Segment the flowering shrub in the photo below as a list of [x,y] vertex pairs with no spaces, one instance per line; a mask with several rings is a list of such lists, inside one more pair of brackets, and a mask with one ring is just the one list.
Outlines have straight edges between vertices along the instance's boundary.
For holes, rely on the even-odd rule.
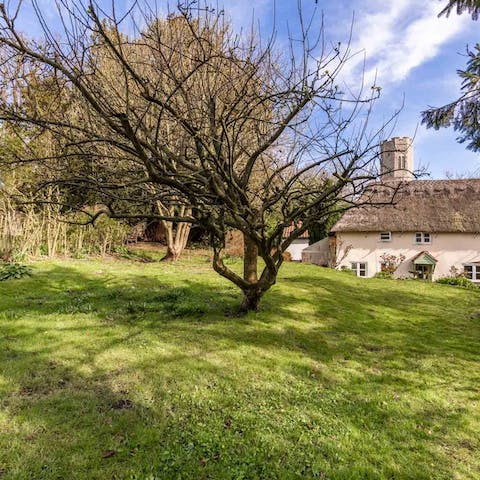
[[380,257],[382,264],[382,273],[387,273],[393,276],[399,265],[404,261],[406,257],[402,253],[398,256],[391,254],[384,253]]

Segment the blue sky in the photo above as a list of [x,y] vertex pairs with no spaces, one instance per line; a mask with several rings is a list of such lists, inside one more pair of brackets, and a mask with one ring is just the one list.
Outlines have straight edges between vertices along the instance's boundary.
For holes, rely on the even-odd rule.
[[[344,72],[345,81],[354,86],[360,81],[365,60],[365,75],[367,83],[376,78],[376,84],[382,86],[382,96],[376,107],[376,121],[381,122],[383,118],[387,118],[404,103],[403,108],[394,131],[395,136],[415,136],[414,155],[416,167],[426,167],[433,178],[444,178],[447,172],[458,174],[475,172],[480,176],[480,155],[467,151],[464,146],[456,142],[456,134],[452,129],[426,130],[420,123],[420,112],[430,106],[440,106],[456,98],[459,93],[460,83],[455,70],[465,67],[466,59],[464,55],[466,47],[480,41],[480,22],[474,22],[467,15],[459,16],[452,14],[449,19],[436,17],[438,13],[448,0],[317,0],[302,0],[302,7],[307,17],[316,6],[317,14],[315,21],[319,27],[323,11],[327,37],[333,42],[347,41],[353,18],[352,52],[358,52]],[[293,28],[297,24],[298,12],[298,0],[214,0],[222,5],[236,28],[250,27],[253,15],[263,31],[271,31],[275,11],[279,45],[286,42],[286,22]],[[35,20],[27,7],[22,18],[23,27],[30,33],[38,32]],[[53,19],[54,0],[38,0],[47,16]],[[121,12],[133,0],[114,0],[115,5]],[[156,4],[162,6],[167,2],[156,0]],[[112,0],[102,0],[101,3],[110,4]]]
[[[328,37],[333,41],[346,42],[353,21],[352,51],[357,52],[346,72],[347,81],[353,84],[360,82],[364,61],[366,82],[372,82],[376,76],[376,83],[382,87],[382,94],[375,110],[378,122],[390,115],[404,103],[403,108],[394,131],[395,136],[414,136],[414,155],[416,167],[426,167],[432,178],[444,178],[447,173],[454,174],[474,173],[480,176],[480,155],[466,150],[464,146],[456,142],[456,134],[452,129],[428,130],[420,125],[420,112],[430,106],[440,106],[458,97],[461,85],[455,70],[465,68],[466,60],[465,55],[466,46],[480,42],[480,22],[474,22],[467,15],[459,16],[453,14],[448,18],[438,18],[438,13],[447,2],[434,0],[318,0],[317,7],[319,14],[323,12]],[[266,31],[270,27],[273,16],[273,0],[257,0],[252,4],[239,0],[225,0],[224,5],[237,27],[250,22],[253,8],[256,17]],[[276,15],[279,32],[284,32],[283,24],[288,20],[293,25],[297,16],[297,0],[277,0],[276,5]],[[303,9],[310,13],[315,6],[315,0],[302,0]]]

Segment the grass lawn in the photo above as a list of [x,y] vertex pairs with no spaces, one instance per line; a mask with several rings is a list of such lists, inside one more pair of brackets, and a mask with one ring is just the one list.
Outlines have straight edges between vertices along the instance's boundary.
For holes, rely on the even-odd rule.
[[0,283],[0,479],[221,479],[469,479],[480,479],[480,292],[411,281],[367,280],[311,265],[285,264],[277,284],[265,298],[260,312],[239,318],[231,314],[240,301],[238,290],[212,272],[205,256],[197,254],[174,265],[160,263],[144,264],[127,260],[89,260],[37,262],[34,277]]

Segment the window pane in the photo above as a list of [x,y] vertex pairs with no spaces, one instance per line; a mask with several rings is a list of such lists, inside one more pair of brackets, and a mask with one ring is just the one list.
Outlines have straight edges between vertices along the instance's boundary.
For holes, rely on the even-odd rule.
[[359,276],[365,277],[366,275],[366,263],[360,263],[359,266]]
[[474,270],[475,271],[475,275],[474,276],[475,280],[480,281],[480,267],[476,266]]
[[424,236],[423,241],[424,239],[424,243],[430,243],[430,234],[428,233],[424,233],[423,236]]
[[416,243],[422,243],[422,234],[420,233],[416,233]]
[[471,265],[468,265],[464,266],[464,274],[466,278],[471,279],[473,278],[473,268]]

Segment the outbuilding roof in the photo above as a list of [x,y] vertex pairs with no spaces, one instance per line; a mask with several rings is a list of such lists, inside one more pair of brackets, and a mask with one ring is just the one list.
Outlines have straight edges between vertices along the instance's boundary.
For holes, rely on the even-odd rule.
[[[299,222],[298,225],[293,224],[293,223],[289,226],[284,228],[283,233],[283,238],[288,238],[293,232],[297,227],[301,227],[303,222]],[[309,234],[308,229],[296,238],[303,239],[309,239]]]
[[[399,189],[393,198],[393,204],[375,206],[369,205],[347,211],[331,230],[334,232],[379,232],[383,231],[406,232],[424,231],[429,232],[449,232],[480,233],[480,179],[461,179],[459,180],[413,180],[399,184]],[[371,203],[389,203],[392,198],[392,188],[379,184],[374,184],[366,195],[371,195]]]

